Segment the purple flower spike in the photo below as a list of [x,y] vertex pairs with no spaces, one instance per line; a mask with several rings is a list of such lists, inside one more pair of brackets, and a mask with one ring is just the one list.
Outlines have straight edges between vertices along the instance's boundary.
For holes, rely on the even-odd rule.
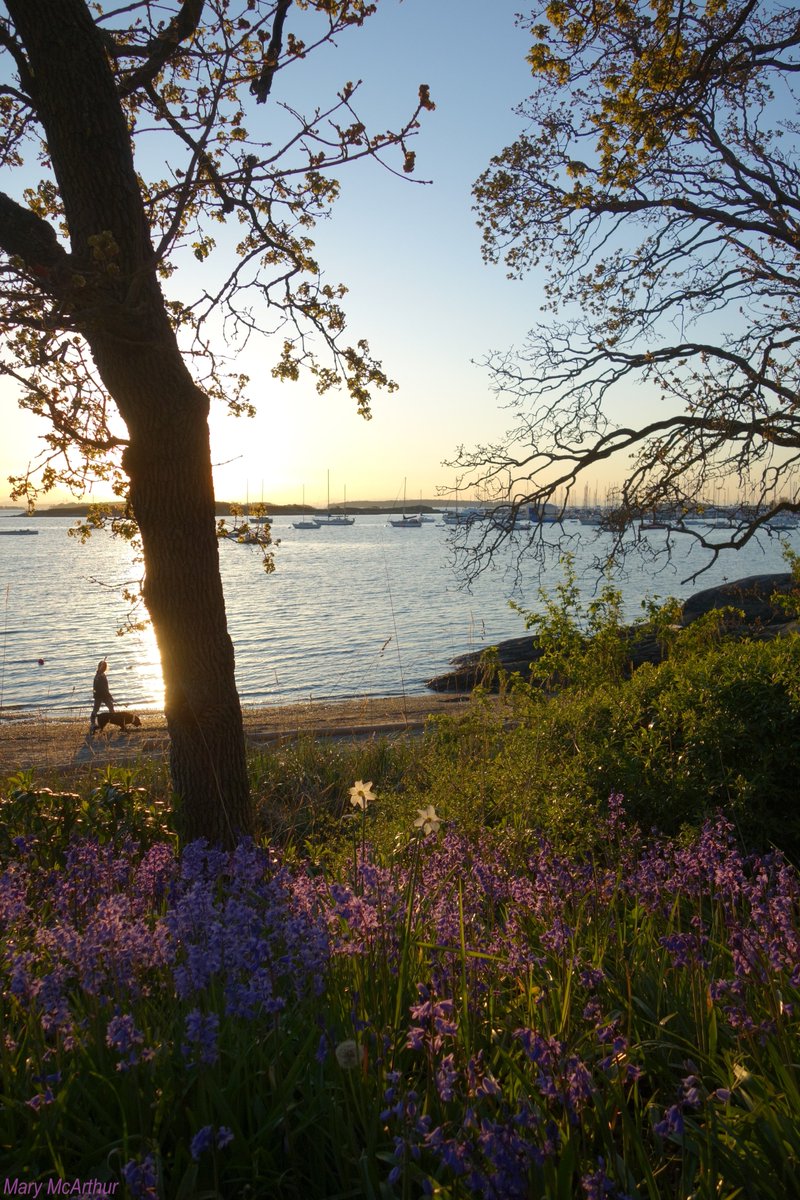
[[213,1125],[206,1125],[199,1130],[192,1139],[190,1147],[191,1156],[194,1161],[198,1161],[202,1154],[213,1147],[214,1142]]
[[106,1039],[106,1044],[112,1049],[116,1050],[120,1056],[120,1061],[117,1065],[117,1070],[125,1070],[139,1062],[140,1058],[138,1047],[144,1042],[144,1037],[137,1029],[131,1015],[127,1014],[113,1017],[107,1026]]
[[219,1017],[215,1012],[204,1015],[198,1009],[194,1009],[187,1014],[185,1029],[187,1041],[181,1047],[184,1058],[191,1063],[212,1066],[220,1059],[217,1044],[219,1028]]
[[157,1175],[155,1160],[153,1155],[148,1155],[142,1161],[132,1160],[125,1165],[122,1172],[124,1180],[130,1193],[132,1200],[158,1200]]

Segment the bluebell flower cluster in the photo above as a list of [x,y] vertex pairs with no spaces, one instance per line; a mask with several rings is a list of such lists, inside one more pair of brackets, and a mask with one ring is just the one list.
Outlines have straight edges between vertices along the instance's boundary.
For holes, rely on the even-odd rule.
[[[686,1062],[677,1087],[662,1089],[646,1061],[641,1030],[657,1028],[657,1016],[638,1019],[611,966],[620,944],[625,944],[627,989],[633,989],[641,947],[632,932],[650,923],[660,991],[714,1011],[716,1033],[733,1057],[797,1028],[796,1002],[800,979],[800,883],[782,857],[745,858],[723,819],[709,822],[691,844],[643,837],[627,827],[623,803],[613,797],[604,831],[607,854],[589,859],[567,853],[537,834],[510,853],[494,839],[467,840],[452,829],[415,840],[389,867],[374,861],[363,846],[350,882],[306,870],[246,841],[230,853],[195,842],[178,855],[165,845],[116,849],[85,840],[71,845],[62,867],[38,868],[30,856],[8,862],[0,873],[0,971],[10,1004],[35,1015],[44,1056],[58,1056],[60,1070],[32,1070],[26,1096],[32,1120],[42,1121],[56,1105],[73,1050],[90,1043],[125,1080],[149,1088],[155,1062],[168,1061],[188,1086],[221,1079],[237,1030],[250,1046],[298,1012],[307,1020],[307,1053],[314,1077],[345,1089],[370,1088],[383,1097],[379,1118],[387,1195],[430,1192],[433,1180],[480,1200],[513,1200],[547,1192],[548,1182],[567,1169],[586,1200],[622,1200],[632,1190],[618,1162],[619,1129],[636,1122],[654,1154],[677,1153],[711,1107],[717,1119],[737,1104],[736,1082]],[[245,1140],[227,1112],[200,1105],[187,1119],[184,1150],[199,1170],[235,1156]],[[135,1144],[153,1151],[126,1164],[122,1175],[132,1197],[158,1197],[162,1164],[149,1134]],[[377,977],[397,1001],[399,1028],[389,1028],[371,985]],[[337,1066],[336,1048],[353,1042],[353,1069]],[[333,980],[343,981],[335,1016],[325,1007]],[[766,985],[777,1001],[769,1009],[753,1000]],[[154,998],[168,998],[171,1016],[160,1020]]]
[[222,1126],[216,1129],[209,1124],[200,1128],[191,1140],[190,1151],[192,1159],[197,1161],[206,1153],[215,1149],[220,1150],[227,1148],[234,1141],[234,1135],[228,1127]]
[[159,1195],[158,1184],[158,1175],[156,1161],[154,1154],[148,1154],[144,1158],[129,1161],[123,1168],[122,1175],[132,1200],[158,1200]]

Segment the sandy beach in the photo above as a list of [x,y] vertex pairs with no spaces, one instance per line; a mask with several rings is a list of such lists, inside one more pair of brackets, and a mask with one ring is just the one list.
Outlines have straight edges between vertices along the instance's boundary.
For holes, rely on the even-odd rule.
[[[83,720],[25,713],[0,715],[0,777],[31,768],[43,772],[69,771],[86,767],[133,763],[140,759],[166,756],[168,741],[164,716],[156,713],[141,713],[142,726],[125,731],[113,727],[88,739],[88,710]],[[400,736],[423,728],[429,716],[444,713],[457,714],[465,711],[470,701],[469,694],[430,694],[381,698],[369,697],[338,701],[318,701],[244,709],[244,724],[248,744],[252,749],[301,736],[356,738],[375,736]]]

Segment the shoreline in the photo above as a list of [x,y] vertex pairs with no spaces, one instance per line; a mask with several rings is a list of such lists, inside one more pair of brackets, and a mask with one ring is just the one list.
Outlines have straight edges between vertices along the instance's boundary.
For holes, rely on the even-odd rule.
[[[145,759],[167,759],[168,737],[164,714],[139,710],[143,726],[123,731],[115,726],[88,739],[88,706],[85,717],[38,715],[30,712],[0,713],[0,779],[20,771],[55,772],[109,765],[130,765]],[[242,707],[243,720],[248,751],[303,737],[351,738],[355,740],[376,736],[397,736],[422,731],[429,717],[443,714],[458,715],[466,711],[471,701],[470,692],[381,697],[368,696],[344,700],[314,700],[283,705]]]

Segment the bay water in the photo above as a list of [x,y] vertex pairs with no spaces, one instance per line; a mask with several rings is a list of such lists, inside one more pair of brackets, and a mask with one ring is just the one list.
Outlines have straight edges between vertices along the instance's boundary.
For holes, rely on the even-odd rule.
[[[353,526],[295,530],[290,516],[273,519],[276,572],[264,573],[258,548],[223,541],[219,548],[229,627],[235,648],[237,680],[243,705],[424,693],[427,679],[446,670],[452,657],[525,632],[522,617],[508,606],[511,599],[528,608],[540,608],[539,589],[552,590],[564,577],[556,554],[542,575],[532,561],[517,571],[518,535],[495,555],[494,566],[466,588],[453,563],[447,528],[438,519],[417,529],[394,529],[383,515],[357,516]],[[0,709],[5,717],[31,712],[78,716],[89,712],[92,680],[98,659],[108,657],[110,686],[118,707],[160,710],[164,696],[156,643],[151,629],[120,634],[131,614],[121,589],[135,586],[141,571],[126,544],[100,531],[85,546],[67,536],[71,518],[29,518],[3,514],[0,529],[36,529],[37,536],[0,536]],[[800,532],[779,537],[760,537],[737,555],[724,556],[694,584],[681,582],[702,559],[689,538],[676,538],[672,561],[657,573],[651,565],[633,559],[614,582],[622,592],[627,619],[636,619],[644,597],[685,596],[726,579],[786,569],[782,540],[800,550]],[[596,574],[588,569],[606,535],[576,524],[565,524],[583,593],[589,598],[597,588]]]

